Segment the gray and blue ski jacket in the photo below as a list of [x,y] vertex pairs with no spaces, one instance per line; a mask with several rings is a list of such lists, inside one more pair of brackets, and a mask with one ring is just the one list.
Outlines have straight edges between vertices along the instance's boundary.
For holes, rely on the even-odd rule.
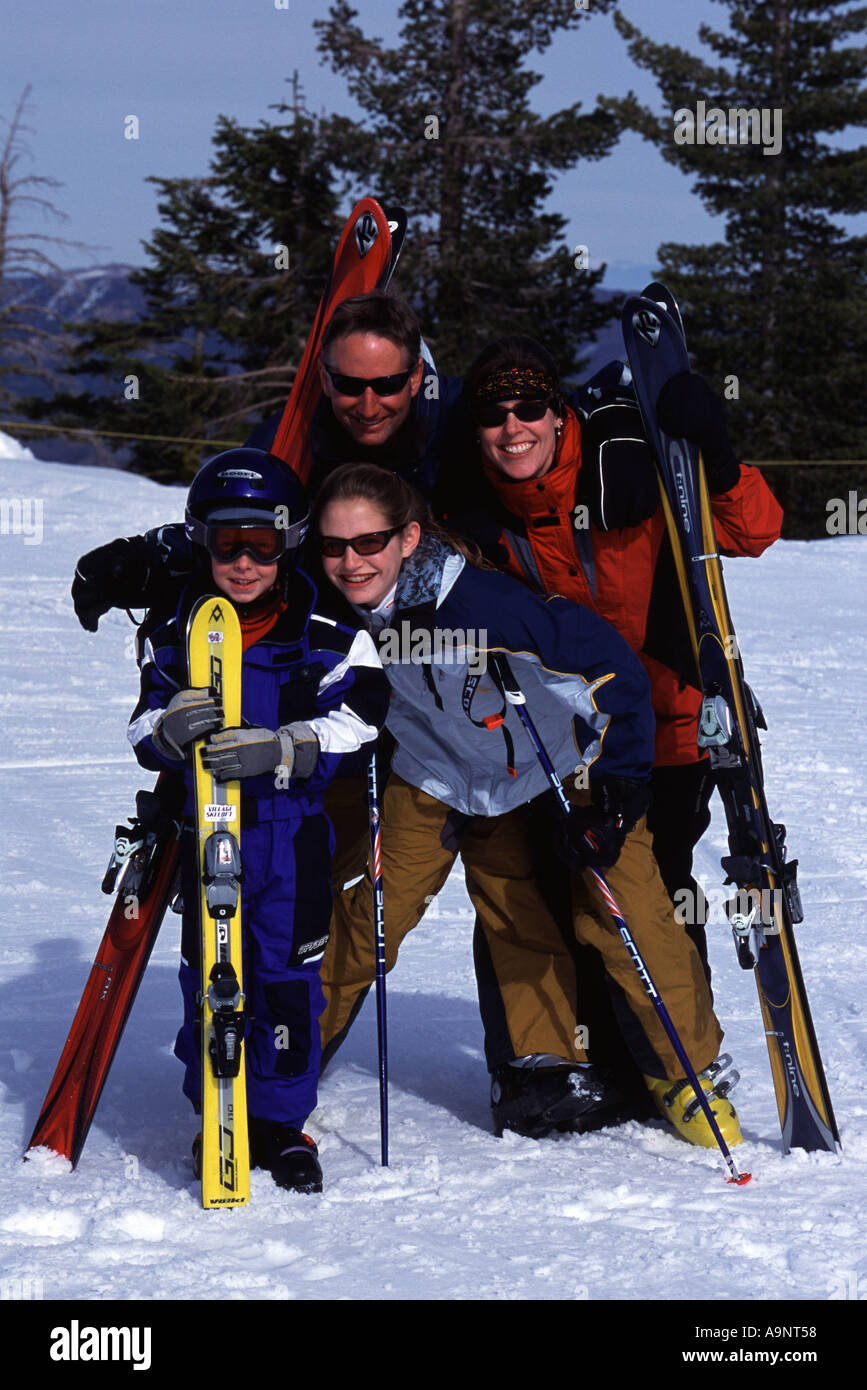
[[527,701],[528,709],[561,780],[586,767],[590,780],[610,776],[645,779],[652,770],[654,725],[648,679],[638,659],[611,626],[588,609],[561,598],[535,595],[514,579],[493,570],[473,567],[454,548],[427,534],[401,568],[393,617],[376,638],[392,692],[386,723],[397,742],[392,769],[405,780],[464,814],[491,816],[505,813],[549,789],[526,730],[487,670],[487,652],[504,652]]

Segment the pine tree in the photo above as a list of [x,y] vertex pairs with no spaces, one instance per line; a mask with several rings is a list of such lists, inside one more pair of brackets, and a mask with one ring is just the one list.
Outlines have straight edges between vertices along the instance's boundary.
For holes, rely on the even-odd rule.
[[[210,174],[203,178],[155,179],[161,224],[144,244],[149,263],[129,277],[145,292],[146,312],[141,321],[86,324],[68,367],[72,375],[96,376],[114,385],[108,396],[64,391],[45,404],[32,403],[31,414],[49,416],[59,423],[138,435],[128,446],[131,467],[161,479],[190,478],[205,457],[226,442],[243,441],[253,424],[284,405],[323,289],[340,224],[336,194],[319,123],[302,109],[296,86],[287,124],[261,123],[250,130],[224,117],[218,118]],[[190,444],[143,439],[147,435],[179,437]]]
[[327,18],[316,22],[322,56],[347,80],[349,91],[364,113],[363,124],[332,118],[329,145],[333,158],[360,189],[407,207],[411,230],[401,261],[397,289],[414,303],[440,369],[459,373],[483,343],[502,331],[529,332],[545,341],[567,373],[577,368],[576,343],[591,336],[611,315],[611,309],[595,301],[592,290],[603,272],[590,272],[562,242],[566,218],[545,209],[554,173],[571,168],[580,159],[602,159],[618,136],[617,119],[597,111],[584,115],[578,103],[544,118],[531,110],[529,97],[541,77],[524,65],[528,54],[540,52],[587,18],[610,8],[611,0],[593,0],[592,6],[540,6],[536,0],[404,0],[399,9],[401,28],[396,47],[364,35],[348,0],[334,0]]
[[[666,109],[661,116],[640,105],[634,96],[608,104],[611,111],[658,146],[664,158],[691,176],[694,188],[710,212],[726,219],[724,241],[697,247],[669,242],[658,248],[663,278],[686,306],[694,366],[728,394],[733,432],[743,455],[757,459],[867,457],[867,424],[862,405],[867,389],[867,238],[849,236],[831,219],[867,209],[867,147],[833,143],[846,129],[865,125],[867,48],[851,41],[867,30],[867,9],[845,0],[769,0],[765,3],[717,0],[728,12],[728,33],[701,26],[698,36],[719,61],[716,65],[673,45],[655,43],[616,11],[615,22],[635,63],[654,74]],[[814,487],[823,492],[834,485],[830,472],[813,469]],[[789,503],[797,480],[788,479]]]

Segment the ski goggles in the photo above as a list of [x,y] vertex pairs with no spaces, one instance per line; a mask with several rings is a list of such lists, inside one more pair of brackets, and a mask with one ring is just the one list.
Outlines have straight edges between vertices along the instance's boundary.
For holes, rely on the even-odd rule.
[[402,372],[368,379],[343,374],[335,371],[323,362],[323,367],[339,394],[350,397],[360,397],[369,387],[379,398],[399,394],[404,388],[416,367],[412,366]]
[[227,563],[246,553],[260,564],[276,563],[286,551],[284,533],[276,529],[262,526],[250,527],[239,527],[226,524],[219,524],[208,527],[206,546],[210,555],[220,563]]
[[509,415],[514,415],[516,419],[522,422],[537,422],[543,418],[552,404],[552,397],[541,400],[529,400],[519,401],[514,406],[508,407],[498,403],[474,403],[472,408],[475,422],[480,426],[488,428],[502,426]]
[[265,565],[276,563],[287,554],[300,546],[308,531],[308,517],[284,527],[259,521],[244,524],[236,522],[213,520],[208,523],[196,521],[187,524],[187,533],[193,542],[204,547],[218,563],[229,563],[246,552],[257,563]]
[[327,558],[339,558],[343,556],[347,548],[351,548],[357,555],[368,556],[381,552],[402,528],[394,527],[386,530],[369,533],[346,539],[341,537],[319,536],[320,553]]

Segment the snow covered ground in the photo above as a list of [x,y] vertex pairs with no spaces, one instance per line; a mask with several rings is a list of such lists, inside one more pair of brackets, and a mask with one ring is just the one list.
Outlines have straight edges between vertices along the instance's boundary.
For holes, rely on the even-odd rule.
[[[717,924],[711,946],[718,1008],[742,1079],[735,1096],[747,1141],[736,1157],[755,1179],[741,1190],[726,1185],[717,1154],[691,1148],[656,1123],[542,1141],[493,1136],[471,957],[471,910],[458,872],[406,946],[390,980],[391,1168],[379,1166],[375,1025],[372,999],[326,1077],[309,1128],[319,1144],[327,1185],[321,1198],[286,1195],[256,1171],[248,1207],[203,1213],[188,1154],[193,1125],[171,1049],[178,1020],[178,918],[166,919],[78,1169],[55,1158],[20,1163],[110,907],[99,887],[115,824],[131,812],[142,777],[125,740],[126,721],[138,691],[130,622],[121,612],[105,617],[96,636],[83,633],[74,616],[68,590],[77,556],[105,540],[181,516],[183,491],[111,471],[36,462],[0,456],[0,767],[2,771],[4,928],[0,937],[0,1188],[0,1298],[137,1299],[836,1300],[867,1298],[867,1137],[864,904],[867,899],[867,612],[867,541],[858,537],[777,545],[759,561],[729,562],[726,573],[745,663],[769,721],[765,750],[771,810],[787,822],[806,909],[799,949],[843,1139],[842,1154],[783,1154],[754,985],[736,963],[728,929]],[[717,885],[725,835],[717,814],[700,852],[699,873],[709,887]]]

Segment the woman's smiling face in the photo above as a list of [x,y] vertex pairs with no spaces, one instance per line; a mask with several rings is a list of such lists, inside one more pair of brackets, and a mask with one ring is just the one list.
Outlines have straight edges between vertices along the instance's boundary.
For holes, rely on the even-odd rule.
[[540,420],[522,421],[511,411],[522,402],[513,400],[499,403],[503,416],[499,424],[491,426],[477,425],[480,442],[484,454],[504,476],[516,482],[543,476],[552,468],[556,451],[558,418],[552,408],[548,408]]
[[[324,574],[349,601],[360,606],[375,608],[388,594],[396,583],[403,560],[415,549],[421,533],[418,522],[410,522],[406,527],[390,536],[383,548],[371,554],[360,555],[348,544],[340,556],[321,555]],[[389,520],[381,509],[365,498],[334,500],[325,506],[319,516],[320,538],[348,541],[390,531]]]

